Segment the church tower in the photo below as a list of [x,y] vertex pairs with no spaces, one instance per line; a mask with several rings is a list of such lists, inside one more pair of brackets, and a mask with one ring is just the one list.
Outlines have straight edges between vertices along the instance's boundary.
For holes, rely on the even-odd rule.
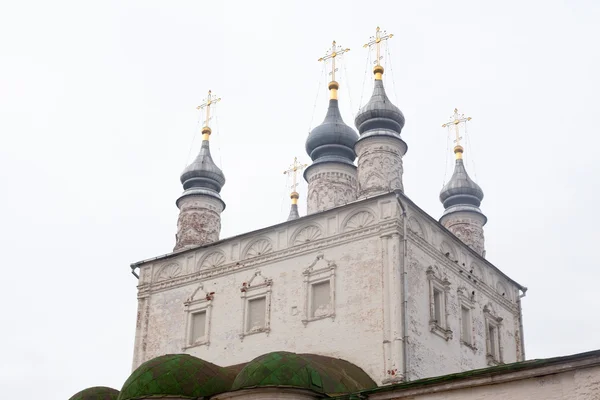
[[220,168],[216,166],[211,156],[209,142],[211,131],[209,127],[210,111],[211,106],[220,100],[220,98],[213,98],[210,90],[207,99],[198,109],[206,109],[206,117],[204,126],[202,130],[202,143],[200,151],[196,158],[183,172],[180,179],[184,189],[183,193],[178,199],[176,203],[180,211],[177,228],[175,251],[183,250],[211,243],[219,240],[221,225],[221,212],[225,209],[225,204],[221,198],[219,193],[225,183],[225,177]]
[[355,119],[355,124],[361,136],[355,145],[355,150],[358,157],[358,198],[364,198],[384,193],[397,189],[403,191],[403,184],[402,179],[403,171],[402,158],[407,150],[407,145],[401,138],[401,131],[405,123],[405,119],[401,111],[391,103],[386,94],[382,79],[384,68],[380,64],[380,47],[381,41],[389,39],[392,35],[388,35],[378,27],[375,35],[365,47],[376,46],[376,65],[373,71],[375,76],[374,91],[369,101],[359,112]]
[[339,83],[335,81],[336,63],[336,57],[350,50],[343,49],[334,41],[330,52],[318,61],[325,61],[330,60],[332,65],[332,80],[328,86],[330,94],[329,107],[323,123],[312,130],[306,141],[306,150],[313,162],[305,171],[304,177],[308,184],[308,202],[307,206],[308,214],[319,212],[348,203],[356,199],[357,190],[356,167],[353,162],[356,157],[353,146],[358,138],[357,132],[343,122],[338,105],[338,95]]
[[456,137],[454,151],[456,159],[454,172],[450,180],[442,189],[440,193],[440,200],[446,208],[439,222],[463,242],[483,257],[485,257],[484,235],[483,228],[487,221],[486,217],[479,208],[484,195],[482,190],[468,175],[463,162],[463,148],[460,144],[459,130],[461,125],[465,125],[471,118],[466,118],[455,109],[450,121],[442,126],[455,130]]

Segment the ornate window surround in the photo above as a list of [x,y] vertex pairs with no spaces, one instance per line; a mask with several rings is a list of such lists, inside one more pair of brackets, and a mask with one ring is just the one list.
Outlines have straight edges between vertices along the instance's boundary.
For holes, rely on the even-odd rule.
[[[488,365],[498,365],[503,363],[503,351],[501,330],[503,318],[498,316],[497,315],[491,303],[489,303],[483,308],[485,323],[486,351],[486,356]],[[495,339],[495,343],[490,336],[490,327],[494,329]],[[495,349],[492,349],[492,345],[495,345]]]
[[[270,331],[270,320],[272,279],[267,278],[263,276],[260,270],[256,270],[250,280],[246,282],[244,282],[240,288],[242,304],[242,321],[241,330],[239,336],[242,341],[245,336],[264,332],[268,335]],[[265,325],[261,328],[248,331],[248,305],[251,300],[257,299],[264,297],[265,299]],[[260,281],[255,283],[254,282],[257,277],[260,277]]]
[[[429,289],[430,318],[429,323],[430,331],[438,335],[447,341],[452,339],[453,333],[448,324],[448,294],[450,290],[450,283],[446,277],[442,277],[437,267],[434,269],[431,265],[426,271]],[[435,314],[435,290],[442,292],[441,298],[442,302],[440,306],[441,321],[437,321]]]
[[[457,294],[458,302],[460,307],[459,320],[459,325],[461,333],[460,338],[460,343],[472,349],[473,350],[477,350],[475,343],[473,331],[474,323],[475,296],[475,292],[473,290],[470,294],[465,287],[461,287],[457,290]],[[465,308],[469,310],[469,316],[470,318],[469,325],[471,329],[468,334],[467,341],[463,340],[462,328],[463,330],[462,312],[462,308]]]
[[[305,327],[306,327],[309,322],[328,318],[335,319],[335,271],[337,266],[334,262],[326,260],[323,254],[318,254],[312,264],[303,271],[304,280],[304,318],[301,320]],[[330,311],[329,313],[317,316],[311,316],[313,293],[313,285],[328,281],[329,281],[330,293]],[[320,267],[316,264],[326,264]]]
[[[183,350],[190,348],[204,345],[209,346],[210,344],[210,337],[212,313],[212,303],[215,293],[205,291],[203,283],[201,283],[192,294],[184,303],[184,308],[186,315],[185,340]],[[203,338],[192,343],[189,342],[192,334],[192,321],[193,315],[202,312],[206,312],[205,325],[205,334]]]

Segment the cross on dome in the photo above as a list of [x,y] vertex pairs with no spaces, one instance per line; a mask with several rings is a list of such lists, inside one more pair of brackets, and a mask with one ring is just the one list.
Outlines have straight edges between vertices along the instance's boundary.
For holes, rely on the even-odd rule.
[[460,135],[460,127],[462,126],[466,128],[466,123],[472,119],[471,117],[465,117],[464,114],[459,114],[458,109],[454,108],[454,113],[450,118],[450,120],[442,125],[443,128],[448,128],[448,132],[452,134],[452,127],[455,131],[454,133],[456,137],[454,141],[456,144],[454,150],[457,159],[462,158],[463,148],[460,144],[460,140],[463,138]]
[[297,157],[294,157],[294,162],[291,164],[289,169],[283,172],[284,174],[288,175],[292,175],[292,183],[291,187],[292,191],[291,197],[295,205],[299,196],[296,190],[297,184],[298,186],[297,179],[297,173],[307,167],[307,164],[302,164],[298,162]]
[[211,90],[209,90],[207,97],[202,104],[197,107],[198,110],[206,109],[205,123],[202,129],[203,140],[208,140],[209,135],[211,134],[211,130],[209,127],[209,122],[211,118],[210,112],[211,106],[222,100],[214,96],[213,97]]
[[363,45],[364,48],[370,48],[375,46],[376,52],[376,57],[374,71],[377,79],[381,79],[383,72],[383,68],[380,63],[380,60],[384,57],[381,54],[380,46],[382,41],[388,40],[392,38],[394,34],[389,34],[385,31],[381,31],[379,25],[376,29],[376,33],[375,36],[371,36],[369,42]]

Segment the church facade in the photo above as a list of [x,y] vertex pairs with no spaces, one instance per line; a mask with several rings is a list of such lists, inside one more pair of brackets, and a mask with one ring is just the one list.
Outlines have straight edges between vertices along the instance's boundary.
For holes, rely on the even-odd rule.
[[[279,224],[225,239],[220,238],[221,215],[226,205],[220,194],[226,175],[214,164],[210,152],[209,112],[217,99],[209,95],[202,107],[207,114],[199,156],[181,174],[183,193],[176,202],[180,210],[174,252],[130,265],[138,280],[138,308],[132,374],[119,392],[108,388],[93,388],[75,395],[72,400],[95,398],[127,400],[154,398],[256,398],[289,399],[333,397],[354,398],[430,398],[427,393],[486,385],[493,376],[506,383],[564,372],[564,385],[574,385],[567,368],[592,368],[579,377],[590,388],[584,398],[600,383],[598,353],[540,363],[525,362],[521,300],[527,290],[486,259],[483,227],[488,220],[479,208],[484,195],[482,189],[470,179],[462,160],[464,150],[457,139],[454,173],[439,195],[445,210],[438,220],[422,210],[403,192],[403,159],[408,147],[402,136],[404,116],[385,94],[382,65],[374,67],[374,93],[355,118],[356,131],[344,123],[338,105],[339,83],[333,79],[328,86],[330,97],[326,119],[309,134],[305,149],[313,162],[303,172],[308,185],[306,216],[298,216],[298,195],[294,188],[289,219]],[[456,111],[447,125],[456,131],[469,120]],[[379,53],[379,44],[392,36],[378,30],[369,44]],[[344,51],[335,44],[325,59],[331,60],[335,78],[335,58]],[[426,379],[439,376],[454,377],[456,388],[444,378]]]
[[[373,96],[355,118],[358,133],[343,122],[338,106],[339,82],[329,82],[330,100],[325,120],[307,137],[306,150],[312,160],[304,175],[308,183],[307,215],[270,227],[219,241],[220,215],[225,206],[218,193],[225,182],[224,174],[212,161],[209,148],[210,127],[203,128],[204,139],[199,156],[182,174],[184,193],[177,202],[181,210],[175,252],[131,265],[139,273],[138,312],[133,368],[159,355],[184,352],[220,365],[237,365],[274,350],[319,354],[344,359],[362,368],[379,384],[423,378],[524,360],[522,319],[520,301],[526,289],[500,271],[484,257],[483,228],[486,219],[478,208],[484,192],[469,178],[462,163],[462,147],[456,146],[457,162],[454,175],[440,195],[446,210],[440,222],[425,213],[404,194],[402,158],[408,149],[401,135],[405,117],[385,94],[382,65],[376,65]],[[463,123],[457,113],[451,122]],[[207,113],[214,98],[206,101]],[[334,45],[329,58],[337,56]]]

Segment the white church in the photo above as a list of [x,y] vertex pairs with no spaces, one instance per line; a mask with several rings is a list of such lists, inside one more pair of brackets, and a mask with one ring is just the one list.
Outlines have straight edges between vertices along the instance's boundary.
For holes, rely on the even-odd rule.
[[199,156],[181,173],[183,192],[176,202],[180,211],[173,252],[130,265],[138,279],[138,306],[132,374],[119,390],[93,386],[74,395],[71,400],[198,399],[316,399],[334,397],[350,399],[600,399],[600,351],[526,362],[521,302],[527,290],[486,259],[484,229],[487,219],[480,208],[484,191],[469,177],[463,163],[459,132],[469,120],[456,110],[446,126],[457,136],[454,173],[440,193],[443,215],[430,216],[409,199],[403,188],[403,159],[408,147],[401,134],[405,121],[402,112],[388,99],[384,86],[384,69],[379,63],[380,44],[391,37],[379,29],[368,44],[378,54],[374,72],[374,92],[355,117],[354,128],[344,123],[338,105],[339,83],[335,81],[335,60],[344,50],[335,44],[324,59],[334,64],[326,118],[307,135],[306,151],[313,163],[305,167],[295,161],[288,172],[294,176],[302,169],[308,185],[306,216],[299,217],[297,191],[291,193],[292,204],[288,221],[229,238],[220,238],[221,216],[227,202],[220,195],[226,176],[211,158],[209,116],[217,99],[210,94],[202,106],[207,116]]

